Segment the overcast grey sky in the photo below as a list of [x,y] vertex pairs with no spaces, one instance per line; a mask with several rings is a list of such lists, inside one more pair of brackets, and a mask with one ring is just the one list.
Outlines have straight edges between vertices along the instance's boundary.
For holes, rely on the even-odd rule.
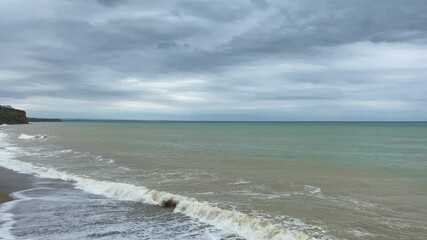
[[150,1],[130,0],[0,0],[0,104],[7,104],[27,110],[28,115],[42,117],[205,120],[427,120],[427,0],[220,0]]

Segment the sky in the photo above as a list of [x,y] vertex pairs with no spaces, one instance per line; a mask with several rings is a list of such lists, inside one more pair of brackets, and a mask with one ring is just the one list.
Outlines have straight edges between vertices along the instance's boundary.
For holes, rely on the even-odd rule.
[[427,121],[427,0],[183,0],[165,1],[113,0],[0,0],[0,103],[26,110],[28,116],[41,117],[164,120],[182,120],[343,121]]

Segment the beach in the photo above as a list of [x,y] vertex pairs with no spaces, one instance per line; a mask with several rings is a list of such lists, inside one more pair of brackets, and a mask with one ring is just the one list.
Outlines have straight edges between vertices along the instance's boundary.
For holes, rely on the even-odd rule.
[[27,189],[31,187],[31,176],[23,174],[18,173],[2,167],[0,167],[0,203],[2,203],[13,200],[9,195],[14,192]]

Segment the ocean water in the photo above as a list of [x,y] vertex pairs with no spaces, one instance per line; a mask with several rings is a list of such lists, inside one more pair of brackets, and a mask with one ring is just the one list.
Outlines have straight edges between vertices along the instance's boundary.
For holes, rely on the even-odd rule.
[[13,170],[34,175],[34,187],[14,194],[17,200],[2,205],[0,209],[0,239],[241,239],[425,239],[427,235],[427,123],[277,122],[65,122],[61,123],[41,123],[0,127],[0,165]]

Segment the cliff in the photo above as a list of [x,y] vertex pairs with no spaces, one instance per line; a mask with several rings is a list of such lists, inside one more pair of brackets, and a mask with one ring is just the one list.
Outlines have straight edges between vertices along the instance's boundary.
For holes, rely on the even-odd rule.
[[0,105],[0,124],[28,124],[29,122],[27,117],[26,116],[26,112],[21,110],[15,109],[9,106],[4,106]]

